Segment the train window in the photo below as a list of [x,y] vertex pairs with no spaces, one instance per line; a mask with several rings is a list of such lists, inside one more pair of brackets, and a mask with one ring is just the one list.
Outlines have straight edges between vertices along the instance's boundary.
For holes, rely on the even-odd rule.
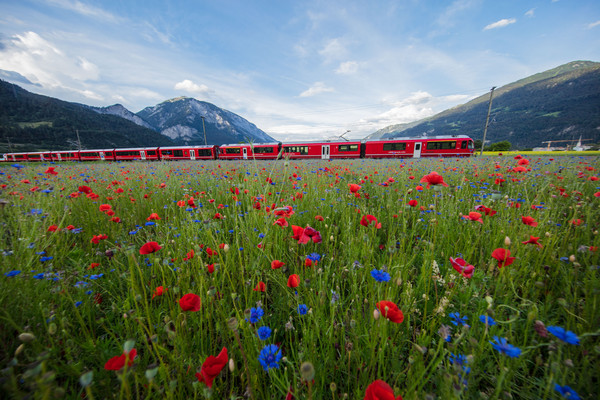
[[461,145],[461,149],[466,149],[467,147],[467,141],[465,140],[466,141],[462,141]]
[[29,158],[32,159],[40,159],[40,155],[29,155]]
[[116,154],[116,156],[139,156],[140,154],[140,152],[138,151],[117,151]]
[[299,153],[302,155],[308,155],[308,146],[284,146],[284,148],[283,152],[286,153]]
[[23,159],[27,157],[24,155],[15,155],[14,157],[18,159]]
[[384,151],[401,151],[406,149],[406,143],[397,142],[395,143],[384,143],[383,148]]
[[169,150],[161,150],[161,155],[166,156],[174,155],[173,154],[173,152]]
[[145,152],[148,154],[146,155],[150,155],[152,156],[156,155],[156,151],[152,150]]
[[183,157],[183,150],[174,150],[173,155],[176,157]]
[[273,153],[274,149],[273,147],[254,147],[253,151],[256,154]]
[[470,149],[474,149],[474,142],[471,140],[469,140],[468,143],[468,148]]
[[426,149],[429,150],[442,150],[455,149],[456,147],[456,141],[429,141],[431,142],[427,142]]
[[226,148],[225,151],[226,154],[240,154],[240,149],[239,147],[237,148]]
[[99,155],[99,153],[97,152],[87,152],[85,153],[81,153],[82,156],[87,157],[98,157]]
[[357,144],[354,144],[350,145],[339,145],[338,147],[338,151],[341,152],[345,152],[356,151],[358,150],[358,146]]
[[211,149],[197,149],[197,156],[201,157],[205,156],[204,157],[208,156],[208,157],[212,156],[212,154]]

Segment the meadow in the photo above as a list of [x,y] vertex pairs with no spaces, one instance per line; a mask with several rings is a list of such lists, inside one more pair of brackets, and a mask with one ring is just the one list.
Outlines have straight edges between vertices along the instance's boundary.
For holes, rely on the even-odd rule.
[[232,162],[0,164],[0,344],[0,392],[4,398],[301,399],[597,399],[600,395],[600,206],[599,158],[575,156],[551,157],[509,155],[458,159]]

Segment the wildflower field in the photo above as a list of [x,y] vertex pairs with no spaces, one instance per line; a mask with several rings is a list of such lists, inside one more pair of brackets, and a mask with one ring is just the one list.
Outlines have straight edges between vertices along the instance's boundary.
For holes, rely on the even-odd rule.
[[600,211],[599,158],[521,156],[460,159],[232,162],[0,164],[0,344],[0,393],[2,398],[300,399],[597,399],[600,395]]

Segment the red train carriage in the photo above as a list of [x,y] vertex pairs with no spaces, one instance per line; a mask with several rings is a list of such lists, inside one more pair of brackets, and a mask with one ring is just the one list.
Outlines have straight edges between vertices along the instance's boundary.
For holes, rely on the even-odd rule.
[[7,155],[6,153],[7,161],[16,162],[24,162],[28,161],[27,154],[29,153],[8,153]]
[[196,146],[182,146],[164,147],[160,147],[158,151],[160,159],[165,161],[172,160],[208,160],[217,158],[218,148],[214,145],[200,145]]
[[423,145],[421,157],[445,157],[470,156],[474,151],[474,141],[467,136],[461,135],[457,135],[455,136],[440,136],[428,138]]
[[308,142],[302,143],[283,143],[282,157],[288,157],[292,159],[329,159],[352,158],[361,158],[361,141],[345,141],[343,142],[318,142],[312,143]]
[[260,143],[258,144],[228,144],[219,146],[219,159],[277,159],[281,149],[281,143]]
[[93,150],[83,150],[79,151],[79,156],[81,161],[114,161],[115,159],[114,154],[116,149],[95,149]]
[[401,158],[444,157],[469,156],[474,153],[474,144],[472,139],[467,136],[461,135],[455,136],[441,136],[408,138],[401,138],[390,140],[370,140],[363,142],[364,146],[363,158]]
[[52,161],[52,156],[51,152],[30,152],[32,153],[27,153],[27,160],[30,161],[35,161],[41,162],[48,161]]
[[143,161],[152,160],[159,160],[159,147],[153,147],[151,148],[133,148],[119,149],[115,149],[115,157],[114,155],[116,161],[128,161],[139,160]]
[[52,152],[52,157],[53,161],[61,162],[66,161],[78,161],[80,160],[79,155],[79,151],[54,151],[56,152]]

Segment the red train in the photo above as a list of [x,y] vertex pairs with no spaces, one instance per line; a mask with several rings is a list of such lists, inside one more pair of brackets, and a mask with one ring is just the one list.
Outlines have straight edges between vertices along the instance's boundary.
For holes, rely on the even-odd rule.
[[198,160],[226,159],[235,160],[255,159],[260,160],[274,160],[282,158],[297,159],[391,158],[452,157],[472,156],[474,150],[474,142],[470,137],[462,135],[441,136],[406,138],[400,138],[389,140],[375,140],[307,142],[286,142],[246,144],[229,144],[218,146],[214,145],[131,148],[55,151],[23,153],[8,153],[1,156],[0,161],[13,162],[38,161],[119,161]]

